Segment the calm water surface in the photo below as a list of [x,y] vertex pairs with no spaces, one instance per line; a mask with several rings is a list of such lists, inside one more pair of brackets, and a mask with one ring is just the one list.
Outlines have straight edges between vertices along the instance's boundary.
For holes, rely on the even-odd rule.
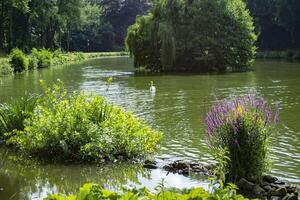
[[[293,183],[300,184],[300,77],[300,64],[279,62],[255,62],[254,72],[217,75],[178,75],[140,76],[133,74],[132,59],[124,58],[106,58],[90,61],[80,65],[66,66],[42,70],[0,79],[0,102],[8,101],[12,98],[17,98],[29,93],[40,93],[39,79],[51,83],[60,78],[69,90],[82,90],[96,94],[104,95],[112,102],[134,111],[137,116],[143,118],[154,128],[164,133],[164,138],[161,145],[161,149],[155,156],[160,165],[175,160],[181,159],[204,163],[211,162],[206,143],[204,116],[213,100],[214,95],[223,98],[233,95],[242,95],[254,91],[259,92],[271,103],[281,101],[281,123],[278,133],[274,133],[272,137],[272,150],[273,168],[272,173],[286,181]],[[152,171],[144,170],[141,166],[122,163],[113,163],[105,165],[68,165],[43,163],[25,158],[4,148],[0,148],[0,188],[4,188],[0,193],[0,199],[41,199],[48,193],[59,192],[69,194],[77,191],[80,186],[87,182],[95,182],[111,189],[116,189],[125,184],[135,186],[144,186],[152,190],[164,178],[167,186],[181,188],[199,186],[208,187],[204,177],[194,175],[186,177],[170,174],[158,169]],[[149,90],[149,81],[154,81],[157,87],[157,95],[150,95]],[[106,90],[105,79],[111,76],[115,79],[107,92]]]

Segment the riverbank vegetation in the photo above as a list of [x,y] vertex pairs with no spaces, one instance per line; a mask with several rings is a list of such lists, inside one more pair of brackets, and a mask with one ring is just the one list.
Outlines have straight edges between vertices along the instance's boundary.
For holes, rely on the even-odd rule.
[[229,68],[235,71],[239,71],[246,70],[251,64],[255,56],[256,47],[254,46],[257,37],[254,32],[254,27],[251,16],[247,10],[244,2],[240,0],[218,0],[214,1],[206,0],[199,1],[163,0],[154,1],[152,8],[147,15],[137,17],[136,23],[129,28],[126,43],[128,49],[130,53],[134,58],[134,65],[138,68],[143,67],[152,71],[218,71],[222,72]]
[[0,76],[8,75],[13,73],[19,73],[24,71],[37,69],[50,67],[52,66],[70,64],[77,63],[89,59],[102,57],[121,56],[125,56],[129,54],[125,52],[105,52],[93,53],[71,52],[62,52],[61,50],[57,50],[53,52],[45,49],[39,49],[33,48],[30,54],[27,55],[21,50],[15,47],[7,57],[0,58]]
[[84,199],[99,200],[103,199],[112,200],[116,200],[120,199],[127,200],[137,200],[141,199],[148,200],[171,200],[178,199],[182,200],[199,199],[207,199],[216,200],[220,199],[227,200],[247,200],[242,196],[236,194],[235,187],[231,185],[223,189],[215,190],[213,194],[206,191],[202,188],[189,189],[183,190],[171,190],[166,188],[162,185],[158,186],[157,189],[158,190],[156,194],[151,193],[150,191],[144,188],[140,189],[133,189],[129,190],[123,189],[123,193],[119,193],[103,189],[99,185],[95,184],[86,184],[81,188],[79,193],[75,195],[72,195],[65,197],[61,195],[50,195],[44,200],[86,200]]
[[43,84],[44,92],[40,97],[25,99],[8,104],[2,104],[0,108],[0,124],[1,138],[5,140],[7,144],[16,146],[17,148],[26,153],[48,158],[53,159],[84,160],[93,161],[119,159],[124,159],[141,158],[154,152],[156,146],[161,137],[161,133],[155,131],[150,128],[142,121],[134,117],[132,113],[124,111],[122,108],[109,104],[102,96],[90,96],[83,93],[73,92],[70,96],[65,89],[64,90],[63,83],[59,82],[50,88]]
[[292,62],[300,62],[300,51],[294,50],[289,50],[285,51],[274,51],[258,52],[257,54],[257,58],[260,59],[267,59],[280,60]]

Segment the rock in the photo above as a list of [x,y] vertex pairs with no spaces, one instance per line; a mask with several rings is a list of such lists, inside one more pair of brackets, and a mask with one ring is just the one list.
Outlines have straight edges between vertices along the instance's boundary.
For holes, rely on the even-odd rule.
[[189,175],[189,170],[187,169],[182,169],[184,170],[180,170],[179,169],[178,174],[185,175]]
[[269,185],[267,185],[262,188],[267,192],[268,192],[273,189],[272,188],[270,185]]
[[258,185],[255,185],[253,188],[253,194],[256,196],[262,197],[263,196],[266,194],[265,190]]
[[281,200],[298,200],[298,197],[296,195],[292,194],[288,194]]
[[158,163],[156,161],[146,160],[145,159],[144,164],[149,164],[156,165]]
[[244,191],[252,191],[255,185],[255,184],[252,183],[243,178],[239,180],[236,184],[239,190]]
[[282,200],[282,198],[277,196],[272,196],[268,199],[271,200]]
[[159,167],[156,166],[157,162],[148,160],[146,160],[143,165],[144,168],[149,169],[156,169]]
[[287,192],[288,193],[293,193],[297,192],[297,188],[292,186],[286,186]]
[[144,164],[143,167],[147,169],[156,169],[159,168],[155,165],[148,164]]
[[270,186],[276,188],[276,189],[280,188],[280,186],[273,183],[269,184]]
[[286,188],[282,187],[280,188],[279,188],[275,190],[271,190],[268,192],[268,196],[275,196],[284,197],[287,193],[287,192]]
[[277,178],[270,175],[264,175],[263,177],[263,181],[270,182],[268,183],[273,183],[277,181],[278,179]]
[[262,186],[260,187],[264,187],[270,184],[269,182],[263,181],[262,181],[260,185]]
[[290,194],[288,199],[286,200],[298,200],[298,197],[294,194]]
[[274,184],[279,185],[285,185],[285,183],[281,181],[277,180],[274,182]]
[[284,200],[288,200],[288,199],[290,196],[288,193],[286,196],[281,199]]
[[191,163],[185,162],[181,160],[179,160],[164,166],[163,169],[169,172],[176,173],[183,175],[189,175],[190,172],[199,173],[203,174],[204,175],[209,175],[210,173],[209,166],[201,165],[203,164]]

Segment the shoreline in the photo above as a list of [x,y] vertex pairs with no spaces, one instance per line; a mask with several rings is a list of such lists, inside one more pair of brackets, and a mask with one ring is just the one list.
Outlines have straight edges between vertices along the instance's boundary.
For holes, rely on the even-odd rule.
[[[129,56],[129,54],[128,53],[123,51],[124,52],[90,52],[86,53],[78,52],[72,52],[62,53],[57,56],[65,58],[70,57],[74,57],[70,60],[61,60],[57,57],[53,57],[51,65],[48,67],[54,67],[66,65],[79,64],[85,61],[102,58],[108,58]],[[0,78],[3,77],[10,76],[15,74],[17,73],[13,73],[13,68],[10,62],[10,60],[9,55],[4,56],[0,57]],[[37,69],[30,69],[32,70],[26,70],[28,71],[32,71]]]

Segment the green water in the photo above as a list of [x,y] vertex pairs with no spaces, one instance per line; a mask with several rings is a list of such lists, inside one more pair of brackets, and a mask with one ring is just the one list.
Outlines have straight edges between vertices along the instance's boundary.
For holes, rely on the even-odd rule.
[[[279,62],[256,62],[253,72],[216,75],[185,75],[181,74],[148,76],[135,75],[132,66],[132,61],[128,58],[106,58],[88,62],[80,65],[66,66],[42,70],[0,79],[0,102],[8,101],[12,98],[20,97],[29,93],[36,93],[40,92],[39,80],[42,79],[49,83],[59,79],[63,81],[69,90],[82,90],[106,96],[109,100],[128,109],[133,110],[136,115],[144,119],[154,128],[163,132],[164,136],[160,151],[154,156],[160,166],[171,161],[181,159],[205,163],[211,162],[206,143],[204,116],[215,96],[222,98],[232,95],[240,95],[255,91],[259,92],[270,102],[281,101],[281,121],[278,133],[274,133],[272,137],[272,151],[271,155],[273,162],[272,173],[286,181],[299,184],[300,180],[300,84],[300,64]],[[124,184],[138,186],[144,186],[152,189],[165,178],[166,185],[181,188],[186,187],[201,186],[208,187],[204,177],[194,175],[190,178],[171,174],[159,169],[151,171],[145,170],[140,166],[123,163],[112,163],[105,165],[67,165],[42,163],[21,157],[16,153],[1,148],[0,152],[1,156],[0,187],[4,189],[0,193],[0,199],[40,199],[48,193],[58,192],[65,193],[73,193],[85,182],[95,182],[111,189],[115,189]],[[157,91],[156,95],[151,95],[149,91],[149,81],[154,81]],[[112,75],[114,80],[108,91],[106,91],[105,80]]]

